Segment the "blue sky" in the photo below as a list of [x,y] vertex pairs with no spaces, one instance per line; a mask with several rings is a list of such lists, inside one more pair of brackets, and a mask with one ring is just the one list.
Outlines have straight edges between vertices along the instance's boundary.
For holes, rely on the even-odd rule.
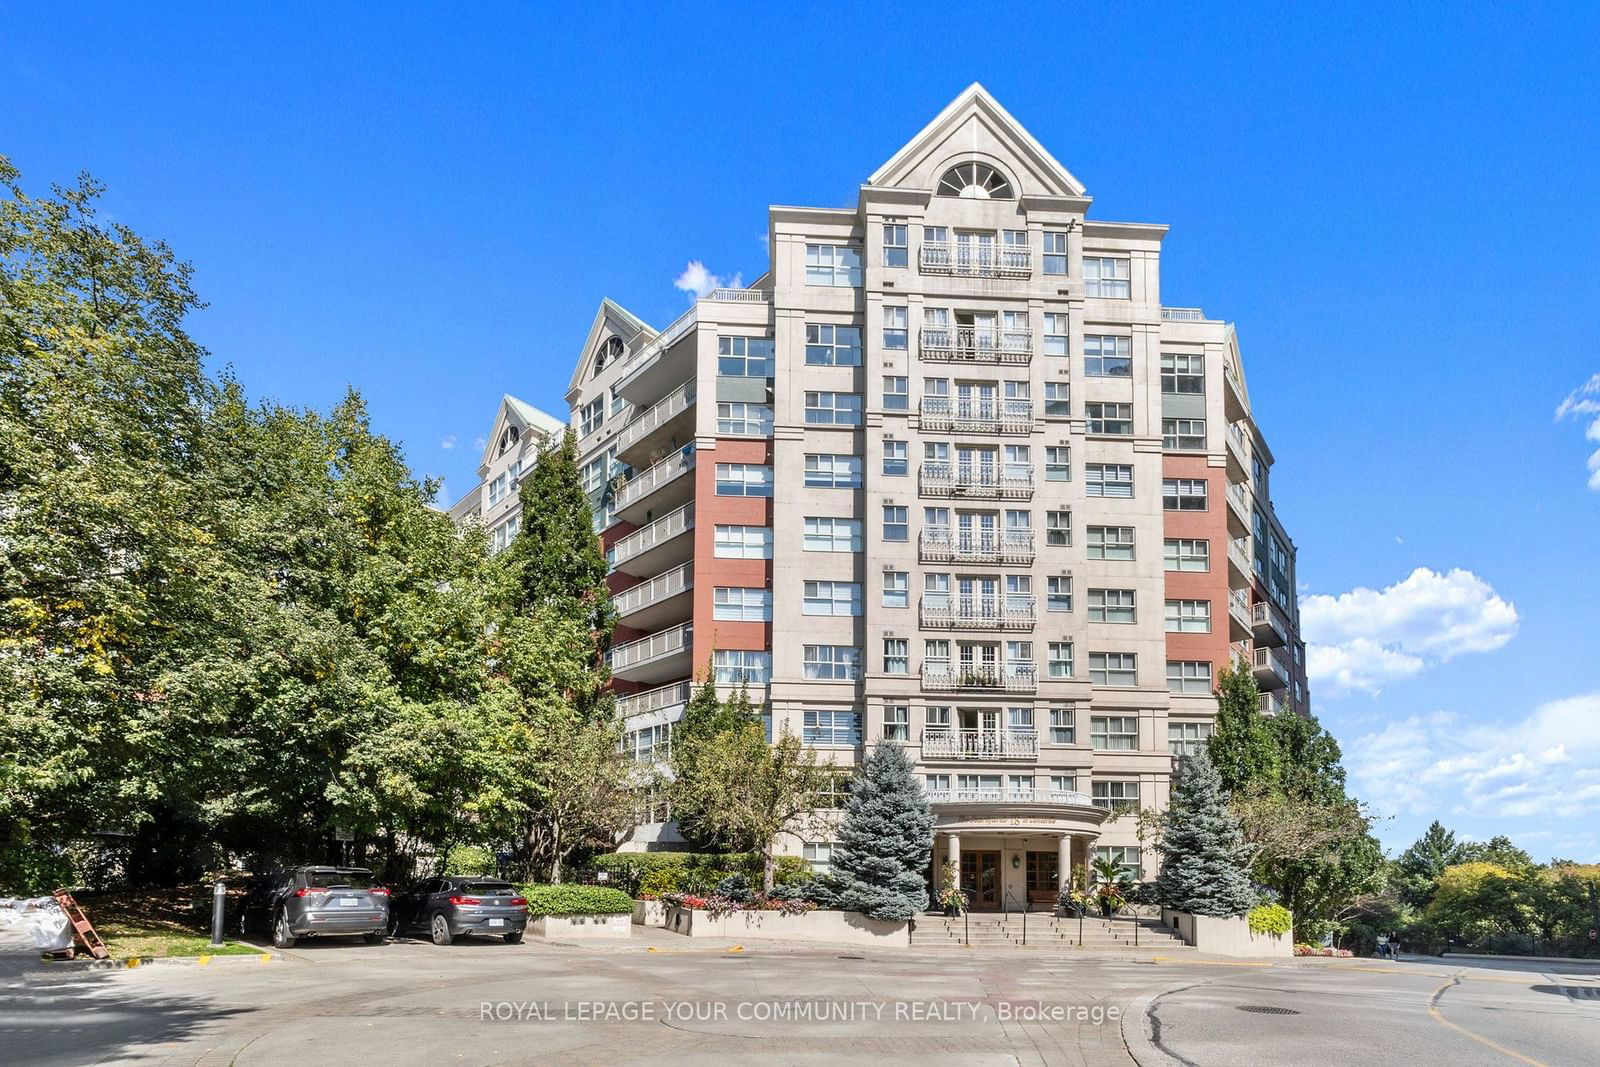
[[1168,222],[1163,297],[1238,322],[1253,399],[1278,461],[1275,503],[1297,540],[1306,627],[1317,643],[1314,707],[1344,745],[1356,790],[1382,812],[1385,843],[1403,846],[1434,816],[1471,837],[1507,832],[1538,855],[1600,860],[1600,530],[1600,458],[1599,370],[1600,230],[1592,194],[1600,161],[1600,18],[1594,5],[1453,13],[1351,7],[924,7],[898,18],[845,5],[805,5],[767,17],[750,5],[592,9],[566,16],[515,4],[440,17],[419,6],[254,13],[198,5],[136,15],[117,6],[0,4],[0,146],[35,189],[88,168],[111,186],[107,210],[190,257],[209,306],[192,330],[254,393],[298,405],[328,405],[353,383],[420,472],[445,477],[450,498],[470,486],[476,449],[502,391],[555,411],[599,297],[608,295],[661,326],[686,304],[673,282],[693,259],[723,277],[762,272],[767,204],[853,205],[856,186],[970,81],[981,81],[1090,188],[1097,218]]

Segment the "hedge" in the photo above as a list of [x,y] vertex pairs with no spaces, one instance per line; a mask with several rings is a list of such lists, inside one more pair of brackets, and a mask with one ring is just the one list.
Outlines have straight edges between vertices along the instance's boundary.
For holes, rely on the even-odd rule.
[[[759,882],[762,872],[762,857],[760,853],[631,852],[604,854],[594,858],[592,865],[596,871],[603,871],[633,892],[645,876],[658,871],[700,875],[701,879],[713,885],[729,874],[742,873],[753,882]],[[792,856],[777,856],[774,882],[781,883],[811,876],[810,867],[803,858]]]
[[1256,906],[1248,914],[1248,926],[1254,933],[1284,935],[1292,929],[1292,913],[1280,904],[1268,903]]
[[633,900],[626,892],[609,887],[571,884],[547,885],[529,884],[519,887],[519,892],[528,900],[529,917],[552,916],[617,914],[632,914]]

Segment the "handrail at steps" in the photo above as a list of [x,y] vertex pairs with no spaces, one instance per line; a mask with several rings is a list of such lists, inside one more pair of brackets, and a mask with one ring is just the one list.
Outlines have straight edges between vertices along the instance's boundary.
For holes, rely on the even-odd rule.
[[[1019,902],[1022,919],[1022,935],[1021,944],[1026,947],[1027,941],[1026,925],[1027,909],[1027,903],[1025,899]],[[1012,892],[1009,888],[1003,892],[1002,905],[1002,915],[1008,918],[1009,914],[1009,904],[1012,897]]]

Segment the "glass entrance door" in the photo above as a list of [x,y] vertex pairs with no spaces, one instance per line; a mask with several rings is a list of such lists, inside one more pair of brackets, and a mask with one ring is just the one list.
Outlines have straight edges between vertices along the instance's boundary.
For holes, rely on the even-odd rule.
[[961,855],[961,886],[969,893],[973,910],[991,910],[1000,907],[1000,853],[996,851],[963,851]]
[[1059,871],[1058,862],[1059,857],[1057,851],[1027,851],[1026,856],[1026,883],[1029,903],[1054,903],[1058,890]]

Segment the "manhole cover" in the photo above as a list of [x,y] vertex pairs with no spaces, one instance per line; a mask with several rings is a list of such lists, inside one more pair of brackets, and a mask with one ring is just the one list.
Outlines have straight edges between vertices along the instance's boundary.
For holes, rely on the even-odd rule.
[[1258,1005],[1238,1005],[1237,1010],[1250,1013],[1280,1015],[1296,1015],[1301,1014],[1298,1010],[1276,1006]]

